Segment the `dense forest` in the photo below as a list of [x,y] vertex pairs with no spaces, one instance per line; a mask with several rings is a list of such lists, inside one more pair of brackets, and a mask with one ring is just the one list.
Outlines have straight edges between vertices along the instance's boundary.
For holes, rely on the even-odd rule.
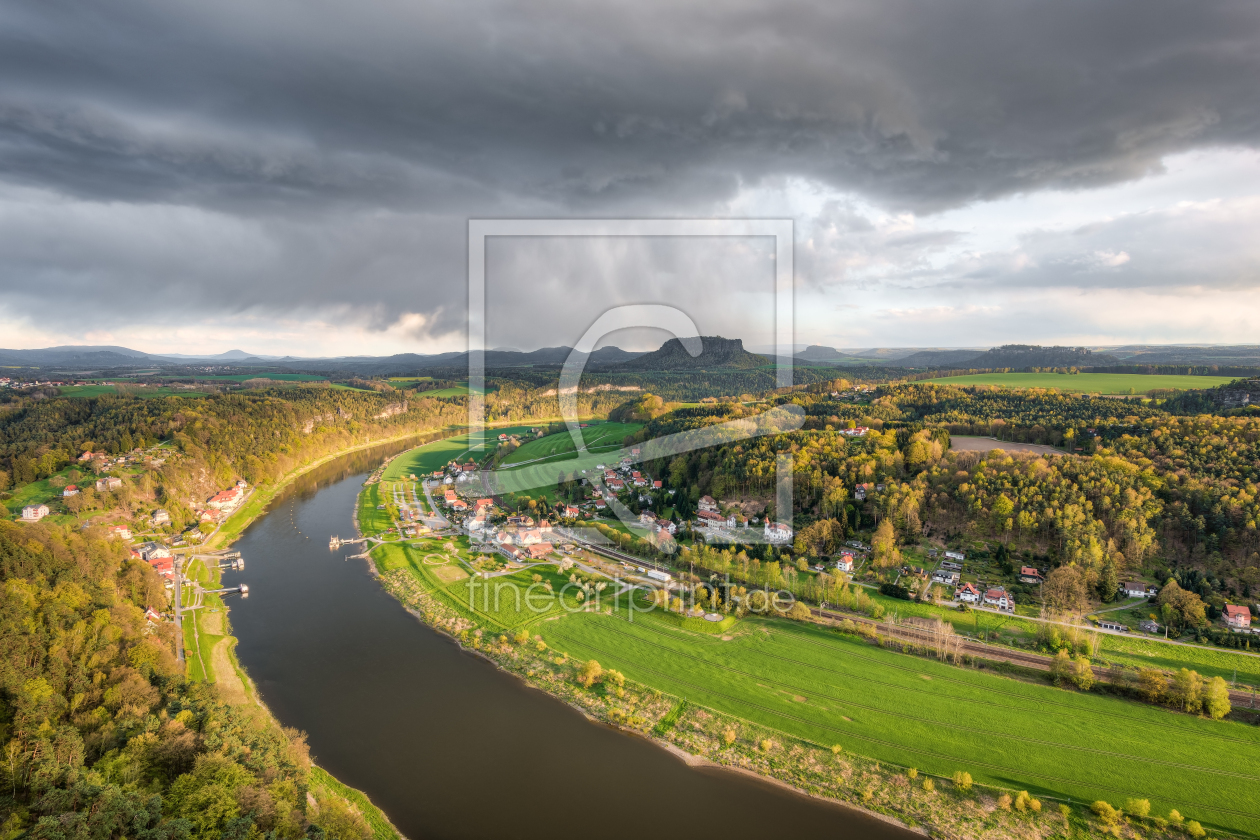
[[[1081,591],[1110,602],[1127,575],[1143,573],[1165,580],[1172,577],[1204,601],[1210,619],[1227,598],[1253,598],[1260,587],[1260,418],[1216,415],[1178,416],[1152,405],[1036,391],[903,385],[880,388],[865,405],[840,402],[823,392],[796,392],[776,399],[801,405],[811,419],[804,430],[691,452],[647,467],[690,497],[772,499],[777,454],[790,451],[794,457],[794,513],[798,526],[795,551],[810,554],[832,552],[843,537],[887,523],[896,539],[885,555],[892,562],[896,542],[915,542],[925,534],[945,540],[980,539],[1001,545],[1002,556],[1073,571]],[[638,437],[642,439],[694,429],[757,413],[766,405],[715,404],[678,409],[653,419]],[[1063,446],[1079,457],[953,451],[952,434],[977,434]],[[846,437],[840,431],[855,424],[874,427],[864,436]],[[865,485],[865,500],[856,499],[856,486]]]

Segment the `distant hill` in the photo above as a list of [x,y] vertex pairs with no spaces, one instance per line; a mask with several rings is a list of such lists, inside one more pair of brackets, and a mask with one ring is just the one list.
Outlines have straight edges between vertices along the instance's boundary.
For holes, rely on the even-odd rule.
[[615,366],[612,370],[627,371],[706,370],[715,369],[749,369],[762,367],[770,363],[766,357],[750,353],[744,349],[742,339],[727,339],[716,336],[705,337],[701,336],[702,352],[698,357],[692,357],[678,338],[668,340],[657,350]]
[[974,350],[924,350],[896,360],[896,365],[900,367],[920,367],[929,368],[938,367],[971,366],[967,363],[984,355],[984,351]]
[[869,360],[843,353],[835,348],[818,345],[811,345],[804,350],[796,354],[794,358],[800,362],[809,363],[848,363],[865,362]]
[[1118,364],[1119,360],[1113,355],[1093,352],[1089,348],[1053,346],[1047,347],[1036,345],[1002,345],[966,361],[967,368],[1008,368],[1021,369],[1031,367],[1077,367]]
[[1172,364],[1237,366],[1260,365],[1260,346],[1254,345],[1219,346],[1167,346],[1135,345],[1116,348],[1110,352],[1121,359],[1126,364]]

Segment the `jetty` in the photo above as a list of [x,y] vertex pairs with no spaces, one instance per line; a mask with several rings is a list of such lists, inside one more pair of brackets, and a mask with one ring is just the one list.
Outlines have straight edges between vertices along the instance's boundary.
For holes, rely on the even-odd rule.
[[355,539],[343,539],[335,535],[330,538],[329,547],[330,550],[336,550],[345,545],[359,544],[367,541],[367,537],[362,537]]

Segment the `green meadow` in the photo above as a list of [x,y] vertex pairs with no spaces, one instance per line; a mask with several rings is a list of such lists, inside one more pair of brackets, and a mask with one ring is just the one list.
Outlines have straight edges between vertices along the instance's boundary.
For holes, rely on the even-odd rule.
[[567,431],[527,442],[509,456],[496,474],[506,493],[525,493],[532,496],[549,495],[553,492],[558,473],[562,470],[567,473],[596,469],[598,465],[619,459],[624,437],[643,428],[641,423],[607,423],[590,426],[582,431],[586,452],[578,453]]
[[1234,377],[1210,376],[1084,373],[1072,375],[1049,373],[992,373],[956,376],[925,380],[930,383],[956,385],[991,385],[1012,388],[1054,388],[1064,392],[1089,393],[1112,395],[1145,394],[1152,390],[1178,389],[1183,390],[1212,388],[1233,381]]
[[[171,388],[166,386],[154,387],[133,386],[128,386],[127,395],[145,398],[152,398],[173,396],[180,397],[205,397],[206,393],[193,390]],[[118,391],[114,385],[98,384],[75,386],[64,386],[59,388],[60,395],[72,398],[92,398],[118,395]]]
[[1121,806],[1126,798],[1148,798],[1158,814],[1173,808],[1207,826],[1234,832],[1260,833],[1260,806],[1254,794],[1260,781],[1260,730],[1244,724],[1212,721],[1123,700],[1028,683],[892,652],[822,628],[779,620],[746,619],[728,636],[704,635],[670,627],[658,616],[580,613],[537,626],[550,646],[581,659],[592,658],[662,692],[825,746],[838,745],[846,750],[948,779],[957,770],[969,772],[977,782],[1078,802],[1105,798]]
[[465,461],[470,455],[475,460],[480,461],[497,446],[497,435],[502,434],[525,434],[537,426],[516,426],[501,428],[485,428],[485,442],[475,451],[469,449],[469,436],[465,434],[433,442],[404,453],[393,460],[382,475],[383,480],[402,480],[413,473],[418,477],[444,467],[451,460]]

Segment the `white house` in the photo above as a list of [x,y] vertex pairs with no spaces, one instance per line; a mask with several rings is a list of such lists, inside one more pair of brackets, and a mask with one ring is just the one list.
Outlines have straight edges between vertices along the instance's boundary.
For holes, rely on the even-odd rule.
[[32,522],[38,521],[51,513],[48,506],[43,503],[38,505],[29,505],[24,507],[22,513],[21,521]]
[[79,494],[79,489],[75,484],[70,484],[65,487],[62,493],[63,497],[71,497]]
[[968,582],[964,584],[955,591],[955,600],[960,602],[971,603],[977,603],[981,600],[981,595],[974,585]]
[[946,551],[944,556],[948,559],[958,561],[965,561],[965,553],[954,551]]
[[767,542],[780,544],[790,542],[793,537],[793,532],[791,528],[785,524],[779,523],[771,523],[767,521],[764,527],[764,537]]
[[1147,586],[1144,582],[1134,581],[1127,581],[1122,586],[1122,590],[1127,597],[1139,598],[1147,596]]
[[852,554],[843,554],[836,560],[836,568],[841,571],[848,572],[852,572],[854,568],[854,559]]
[[1000,588],[987,589],[984,595],[984,604],[995,606],[1002,610],[1011,610],[1012,604],[1006,591]]
[[168,524],[171,522],[171,518],[168,512],[164,509],[158,509],[153,512],[151,519],[153,526],[159,526],[164,524]]
[[122,486],[122,478],[109,476],[96,480],[95,487],[98,492],[106,492],[118,489]]
[[698,502],[698,510],[703,511],[711,511],[716,512],[718,508],[717,502],[711,497],[706,495],[700,498]]

